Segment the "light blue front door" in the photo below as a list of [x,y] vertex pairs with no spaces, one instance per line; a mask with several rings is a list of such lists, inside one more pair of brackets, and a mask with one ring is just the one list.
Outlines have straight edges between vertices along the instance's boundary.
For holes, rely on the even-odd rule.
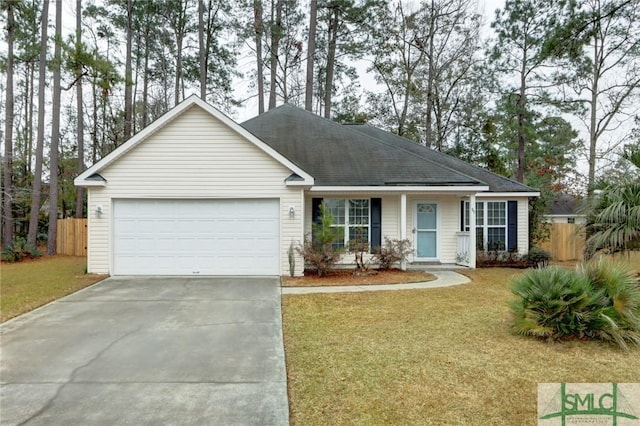
[[437,258],[437,204],[433,203],[428,203],[418,202],[416,205],[416,226],[415,231],[417,258],[425,258],[433,259]]

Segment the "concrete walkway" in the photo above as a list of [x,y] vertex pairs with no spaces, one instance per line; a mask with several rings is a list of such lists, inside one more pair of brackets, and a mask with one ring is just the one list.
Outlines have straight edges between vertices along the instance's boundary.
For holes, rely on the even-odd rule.
[[449,270],[441,270],[439,271],[431,270],[427,272],[437,277],[433,281],[402,284],[374,285],[354,286],[332,286],[310,287],[282,287],[281,294],[303,294],[326,293],[359,292],[372,291],[402,290],[435,288],[452,286],[464,284],[470,282],[469,278],[456,272]]

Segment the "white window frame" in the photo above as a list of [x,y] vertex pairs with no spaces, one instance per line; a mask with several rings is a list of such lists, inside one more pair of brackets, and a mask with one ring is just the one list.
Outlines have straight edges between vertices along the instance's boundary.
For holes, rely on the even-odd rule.
[[[338,228],[343,228],[344,232],[343,237],[343,242],[339,247],[349,247],[349,240],[350,229],[355,228],[367,228],[367,242],[369,246],[371,242],[371,198],[324,198],[324,202],[342,202],[344,209],[344,223],[334,223],[330,226]],[[354,223],[351,223],[350,211],[349,206],[350,201],[367,201],[368,205],[367,208],[368,212],[366,225]]]
[[[489,240],[488,229],[504,229],[504,248],[499,251],[507,251],[509,238],[508,231],[508,204],[506,200],[487,200],[485,201],[476,201],[476,229],[482,230],[482,235],[483,239],[482,250],[488,250]],[[489,224],[489,203],[498,203],[503,206],[504,216],[504,224]],[[469,232],[469,201],[465,201],[464,212],[464,230]]]

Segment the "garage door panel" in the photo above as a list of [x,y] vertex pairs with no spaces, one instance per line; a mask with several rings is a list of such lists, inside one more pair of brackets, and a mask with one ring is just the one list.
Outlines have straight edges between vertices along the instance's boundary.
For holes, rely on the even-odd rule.
[[193,219],[186,219],[184,220],[175,220],[170,224],[166,224],[166,228],[160,231],[172,235],[177,234],[191,234],[196,235],[200,228],[200,224],[197,220]]
[[114,274],[175,275],[274,275],[279,273],[279,200],[114,200],[114,233],[113,238]]
[[186,270],[195,268],[193,259],[188,257],[168,256],[136,256],[134,257],[123,257],[120,261],[118,266],[120,275],[140,275],[140,271],[153,269],[155,275],[171,275],[172,269],[177,267]]

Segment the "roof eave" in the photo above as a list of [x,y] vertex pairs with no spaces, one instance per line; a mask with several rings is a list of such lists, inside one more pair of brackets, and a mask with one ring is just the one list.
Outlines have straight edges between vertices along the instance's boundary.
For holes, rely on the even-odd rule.
[[511,192],[483,192],[475,195],[478,197],[511,197],[515,196],[522,197],[539,197],[541,192],[529,191],[523,191],[521,192],[515,191]]
[[80,176],[74,179],[74,185],[80,187],[106,187],[107,183],[106,181],[99,181],[82,179]]
[[314,179],[312,178],[310,179],[303,180],[297,181],[286,181],[285,183],[287,187],[312,187],[314,184]]
[[489,186],[435,186],[413,185],[405,185],[401,186],[397,185],[391,186],[326,186],[318,185],[310,188],[310,192],[397,192],[431,192],[448,193],[475,193],[489,190]]

